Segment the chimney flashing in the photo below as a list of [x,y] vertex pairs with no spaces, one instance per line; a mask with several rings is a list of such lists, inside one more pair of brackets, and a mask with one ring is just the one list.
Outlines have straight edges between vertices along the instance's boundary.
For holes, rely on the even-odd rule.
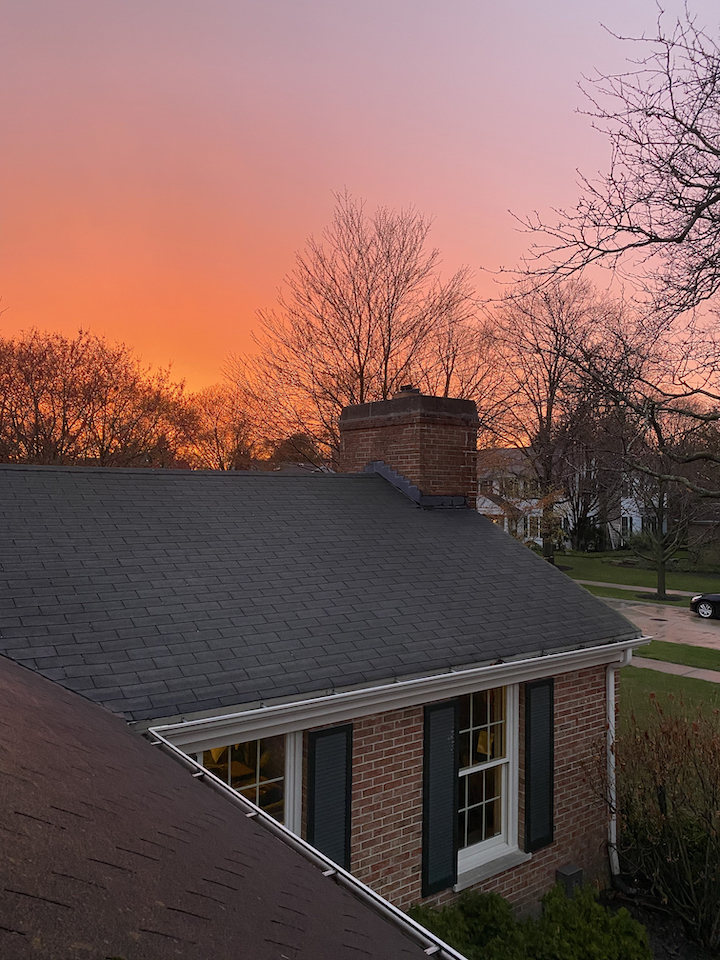
[[381,476],[420,507],[427,508],[460,508],[468,506],[467,498],[463,496],[426,495],[422,493],[418,487],[413,484],[403,475],[382,461],[374,461],[367,464],[363,469],[363,473],[374,474]]

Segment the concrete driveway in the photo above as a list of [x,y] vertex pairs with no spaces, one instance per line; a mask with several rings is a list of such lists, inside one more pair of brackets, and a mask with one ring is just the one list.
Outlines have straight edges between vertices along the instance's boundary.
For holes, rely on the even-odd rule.
[[646,635],[658,640],[711,648],[720,650],[720,620],[703,620],[685,608],[677,608],[672,606],[631,600],[623,600],[611,598],[601,598],[608,604],[619,611],[630,620]]

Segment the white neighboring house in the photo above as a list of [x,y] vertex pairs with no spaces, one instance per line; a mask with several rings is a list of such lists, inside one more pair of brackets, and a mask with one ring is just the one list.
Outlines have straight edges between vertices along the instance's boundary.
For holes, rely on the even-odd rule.
[[[478,452],[478,486],[477,511],[497,524],[507,533],[526,543],[542,547],[541,524],[543,510],[537,482],[530,475],[527,452],[524,448],[492,448]],[[597,526],[604,526],[609,548],[616,549],[622,547],[630,537],[652,527],[655,518],[645,515],[638,498],[634,494],[631,481],[622,483],[621,494],[611,515],[603,523],[597,518]],[[572,522],[571,510],[568,501],[560,498],[555,501],[554,511],[564,530],[569,534]]]
[[652,523],[652,518],[643,516],[641,508],[637,501],[631,496],[622,496],[620,502],[620,515],[615,518],[608,520],[606,528],[611,547],[617,549],[623,546],[631,536],[646,531]]
[[542,508],[537,482],[529,475],[528,461],[524,448],[494,448],[478,452],[478,486],[477,511],[497,524],[507,533],[526,543],[542,546],[541,526]]

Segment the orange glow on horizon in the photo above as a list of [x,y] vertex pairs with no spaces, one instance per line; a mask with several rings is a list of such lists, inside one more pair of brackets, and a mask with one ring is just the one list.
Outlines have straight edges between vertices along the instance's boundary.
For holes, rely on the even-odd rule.
[[[435,219],[429,242],[440,249],[445,274],[469,264],[482,296],[498,295],[490,271],[517,263],[529,243],[509,214],[575,204],[577,167],[591,175],[606,166],[606,144],[575,109],[583,103],[576,82],[595,67],[620,70],[628,51],[599,26],[596,8],[559,1],[542,6],[519,0],[501,8],[460,0],[451,6],[414,0],[350,2],[309,0],[300,8],[277,0],[240,4],[224,0],[161,0],[98,4],[96,0],[34,1],[10,5],[4,16],[5,53],[0,63],[2,131],[0,269],[0,334],[8,336],[33,327],[73,335],[79,327],[129,345],[152,366],[167,366],[193,390],[219,381],[226,356],[251,350],[256,310],[273,306],[278,288],[309,234],[319,236],[333,214],[333,191],[347,190],[373,206],[412,207]],[[658,14],[653,0],[607,0],[601,15],[610,28],[627,35],[651,29]],[[702,21],[715,27],[715,0],[696,0],[692,7]]]

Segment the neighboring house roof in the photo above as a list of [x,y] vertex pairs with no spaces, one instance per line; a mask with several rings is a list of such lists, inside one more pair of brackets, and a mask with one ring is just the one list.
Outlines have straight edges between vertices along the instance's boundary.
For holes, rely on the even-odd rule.
[[232,958],[316,960],[372,956],[376,960],[425,957],[422,946],[402,933],[402,924],[379,915],[226,799],[207,788],[109,712],[0,657],[0,833],[3,842],[0,863],[0,954],[3,960],[97,958],[223,960]]
[[275,474],[25,467],[0,467],[0,652],[134,721],[223,712],[243,705],[446,671],[456,667],[571,649],[640,636],[630,622],[472,510],[421,510],[383,479],[373,475],[284,476]]
[[477,457],[477,472],[479,477],[495,476],[508,474],[515,476],[521,476],[531,473],[530,452],[529,448],[513,447],[509,448],[497,447],[491,447],[478,450]]

